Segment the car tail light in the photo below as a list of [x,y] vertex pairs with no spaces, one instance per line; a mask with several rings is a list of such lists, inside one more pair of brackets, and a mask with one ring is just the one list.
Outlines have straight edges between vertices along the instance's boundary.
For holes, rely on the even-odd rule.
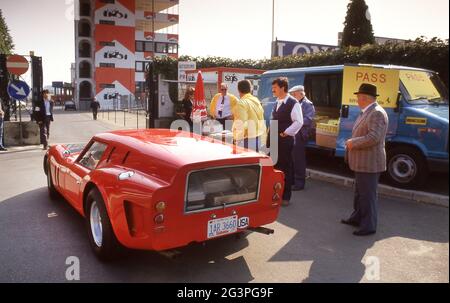
[[156,224],[160,224],[164,223],[164,215],[162,214],[158,214],[160,215],[155,216],[154,221]]
[[276,202],[274,201],[279,201],[280,199],[280,195],[277,193],[275,193],[273,197],[273,201]]

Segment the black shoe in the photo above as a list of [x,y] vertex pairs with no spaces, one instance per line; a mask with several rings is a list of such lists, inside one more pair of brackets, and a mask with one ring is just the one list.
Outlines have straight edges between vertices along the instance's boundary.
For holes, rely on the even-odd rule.
[[356,222],[355,222],[348,220],[343,220],[345,219],[341,220],[341,223],[347,225],[353,226],[355,227],[359,227],[359,224]]
[[5,148],[0,148],[0,151],[7,151],[7,149]]
[[368,236],[376,234],[376,231],[355,231],[353,234],[353,235],[358,236]]
[[292,191],[302,191],[306,188],[304,186],[302,187],[294,185],[292,188]]

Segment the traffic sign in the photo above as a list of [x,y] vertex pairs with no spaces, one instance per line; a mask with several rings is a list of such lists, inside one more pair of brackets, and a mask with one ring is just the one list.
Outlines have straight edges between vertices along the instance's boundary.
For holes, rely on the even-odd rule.
[[30,93],[30,87],[25,82],[21,81],[14,81],[9,84],[7,90],[10,97],[17,100],[23,100],[27,98],[27,97]]
[[29,68],[29,64],[27,59],[25,57],[17,55],[12,55],[8,57],[6,65],[9,73],[19,76],[22,75],[27,72]]

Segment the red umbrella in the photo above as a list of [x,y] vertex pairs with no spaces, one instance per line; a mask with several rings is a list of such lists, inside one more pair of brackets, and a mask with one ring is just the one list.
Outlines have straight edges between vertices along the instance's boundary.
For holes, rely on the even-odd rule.
[[206,103],[204,89],[204,83],[201,71],[199,71],[198,74],[195,90],[194,100],[192,114],[192,121],[196,122],[200,121],[204,121],[208,118]]

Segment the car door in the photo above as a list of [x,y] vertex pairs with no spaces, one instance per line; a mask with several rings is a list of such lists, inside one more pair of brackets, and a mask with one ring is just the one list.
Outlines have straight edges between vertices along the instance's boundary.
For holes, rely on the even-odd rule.
[[65,190],[67,197],[69,201],[75,209],[82,210],[82,202],[81,195],[82,197],[81,187],[83,179],[92,172],[92,171],[96,169],[98,165],[104,156],[108,146],[107,144],[97,141],[92,141],[82,154],[78,158],[72,165],[68,167],[65,177]]

